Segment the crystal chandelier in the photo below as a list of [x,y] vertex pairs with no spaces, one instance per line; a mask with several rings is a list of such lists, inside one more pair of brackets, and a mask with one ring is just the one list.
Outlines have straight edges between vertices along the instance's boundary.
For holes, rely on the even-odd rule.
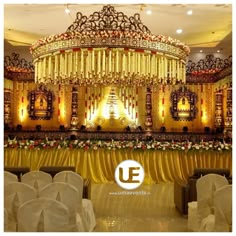
[[190,51],[188,46],[177,40],[167,36],[152,34],[148,28],[142,24],[139,13],[134,14],[134,16],[128,17],[121,12],[117,12],[112,5],[107,5],[99,12],[95,12],[88,17],[78,12],[74,23],[70,25],[65,33],[50,36],[39,40],[31,47],[31,51],[35,68],[35,82],[40,83],[63,84],[75,84],[79,86],[154,86],[160,84],[168,84],[185,83],[186,58]]

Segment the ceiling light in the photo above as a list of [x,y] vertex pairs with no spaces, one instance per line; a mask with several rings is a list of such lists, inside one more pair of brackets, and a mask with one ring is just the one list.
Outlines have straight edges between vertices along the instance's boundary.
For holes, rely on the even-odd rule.
[[181,29],[177,29],[176,32],[178,34],[180,34],[184,31]]
[[193,13],[193,11],[192,10],[188,10],[187,13],[187,15],[192,15]]
[[147,10],[146,13],[147,15],[151,15],[152,13],[152,11],[151,10]]
[[200,53],[204,52],[202,51],[204,50],[200,50]]
[[65,8],[65,13],[68,14],[70,13],[70,9],[69,11],[68,7]]
[[217,53],[220,53],[220,50],[217,50]]

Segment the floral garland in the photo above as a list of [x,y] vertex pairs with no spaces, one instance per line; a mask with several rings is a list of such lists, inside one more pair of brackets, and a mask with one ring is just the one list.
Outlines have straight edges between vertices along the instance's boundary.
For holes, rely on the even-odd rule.
[[52,42],[55,42],[63,40],[78,39],[85,37],[91,38],[100,37],[105,39],[106,38],[121,38],[140,39],[147,40],[153,42],[160,42],[175,46],[180,48],[186,52],[188,54],[190,53],[190,49],[188,46],[176,39],[174,39],[168,36],[161,35],[157,35],[145,33],[139,33],[132,31],[113,31],[101,30],[99,31],[91,31],[81,32],[75,31],[58,34],[49,36],[41,39],[34,43],[30,49],[31,54],[36,48],[37,48]]
[[211,69],[199,70],[191,71],[192,76],[193,75],[197,75],[210,74],[214,74],[222,70],[222,68],[214,68],[216,69]]
[[75,140],[62,139],[58,140],[49,140],[47,137],[43,140],[17,140],[15,137],[13,140],[9,139],[4,143],[4,148],[12,148],[17,149],[15,148],[26,149],[34,149],[38,150],[45,149],[72,149],[95,150],[101,149],[112,150],[118,150],[122,149],[131,150],[180,150],[184,151],[195,150],[215,150],[219,151],[228,150],[232,150],[232,144],[223,142],[215,141],[210,141],[206,142],[202,141],[199,143],[193,143],[188,141],[182,142],[170,142],[148,141],[142,141],[138,140],[128,141],[116,141],[112,140],[108,141]]
[[22,73],[33,73],[33,70],[26,68],[17,67],[13,66],[7,66],[6,69],[11,72]]

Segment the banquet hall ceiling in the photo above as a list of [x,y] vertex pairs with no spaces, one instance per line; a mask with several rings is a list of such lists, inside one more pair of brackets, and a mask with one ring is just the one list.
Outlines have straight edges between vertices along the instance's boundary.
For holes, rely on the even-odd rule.
[[[137,4],[119,5],[111,4],[115,6],[115,10],[124,13],[128,16],[132,16],[136,13],[141,14],[141,21],[150,29],[153,34],[163,34],[180,40],[190,46],[192,52],[202,49],[212,53],[219,49],[229,53],[232,49],[232,4],[191,4],[187,5],[179,4]],[[67,5],[70,10],[70,14],[65,13],[66,4],[59,4],[4,4],[4,38],[11,44],[15,46],[29,46],[34,42],[43,37],[48,35],[62,33],[66,31],[68,27],[73,23],[77,12],[81,12],[84,15],[88,16],[94,12],[102,10],[103,4],[69,4]],[[180,28],[184,30],[182,34],[177,34],[176,30]],[[193,11],[193,15],[187,15],[187,11],[191,9]],[[152,11],[151,15],[146,14],[147,9]]]

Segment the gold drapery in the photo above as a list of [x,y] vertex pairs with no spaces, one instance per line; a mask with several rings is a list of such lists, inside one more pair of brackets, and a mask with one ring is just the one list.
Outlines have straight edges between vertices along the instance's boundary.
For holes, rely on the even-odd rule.
[[159,150],[153,151],[131,150],[107,150],[103,149],[95,150],[71,149],[48,149],[41,150],[15,149],[5,148],[4,153],[4,167],[15,167],[28,166],[32,170],[37,170],[42,166],[76,166],[76,172],[80,174],[85,178],[89,178],[96,183],[105,183],[114,181],[114,172],[116,167],[121,161],[129,159],[136,160],[143,166],[145,173],[145,178],[144,183],[148,184],[153,183],[168,182],[172,182],[176,180],[187,180],[188,176],[192,174],[195,168],[228,168],[232,173],[232,152],[228,151],[223,152],[215,151],[189,151],[187,152],[175,150]]

